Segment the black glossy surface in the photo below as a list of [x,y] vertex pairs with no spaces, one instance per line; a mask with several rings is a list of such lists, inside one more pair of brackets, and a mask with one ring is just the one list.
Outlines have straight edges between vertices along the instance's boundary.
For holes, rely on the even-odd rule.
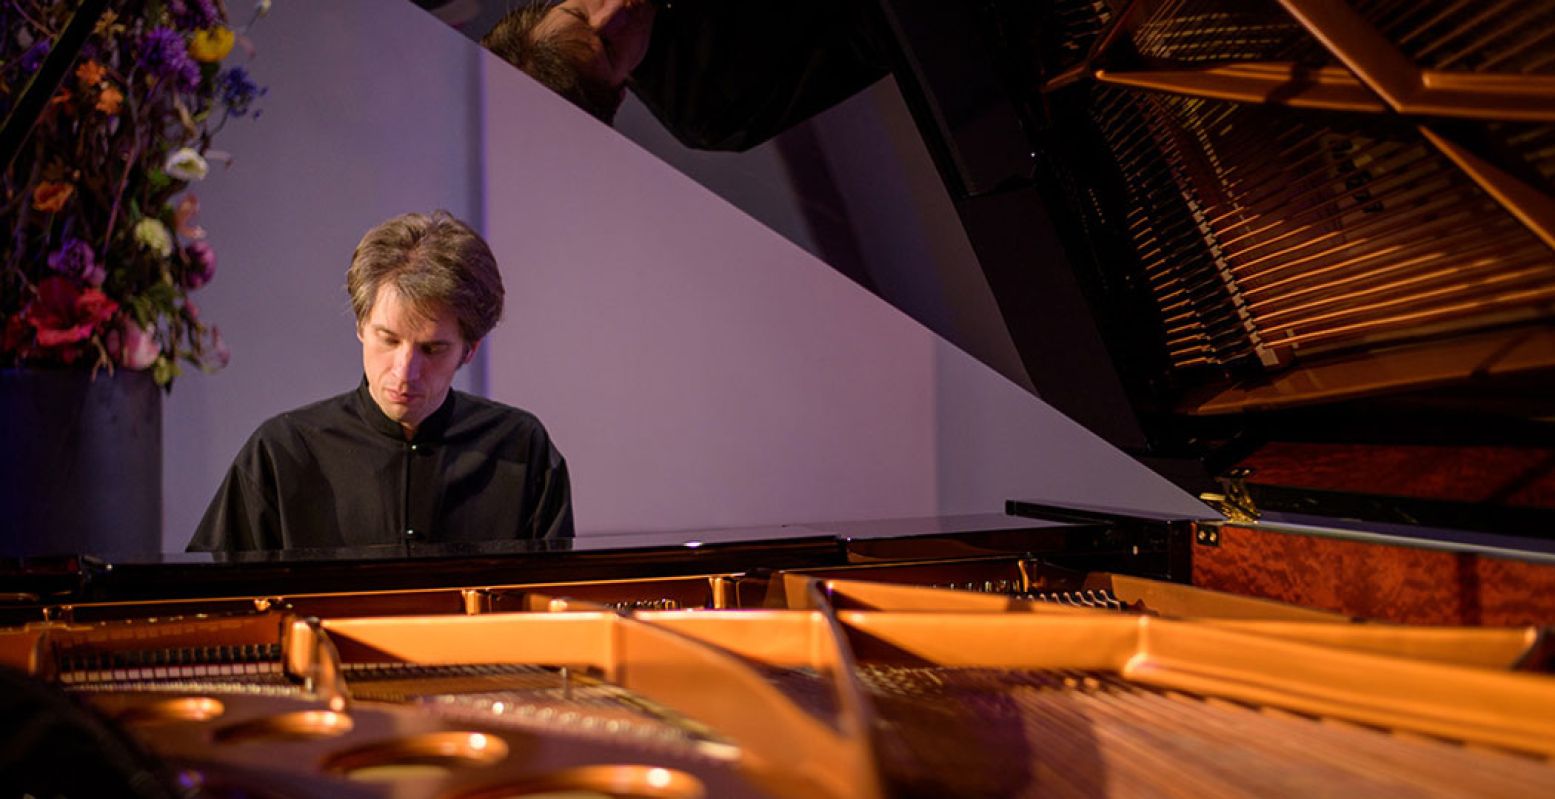
[[301,550],[229,554],[177,553],[113,561],[87,556],[14,559],[0,563],[0,592],[11,607],[92,602],[227,596],[254,596],[593,580],[630,579],[693,574],[740,573],[844,564],[864,560],[1027,553],[1095,549],[1107,527],[1103,524],[1024,519],[988,514],[984,515],[708,530],[585,536],[569,541],[499,541],[455,544],[384,546],[331,550]]

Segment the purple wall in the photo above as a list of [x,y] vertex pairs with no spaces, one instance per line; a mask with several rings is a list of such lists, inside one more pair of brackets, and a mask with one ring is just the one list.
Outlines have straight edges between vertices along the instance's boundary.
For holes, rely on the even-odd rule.
[[[270,88],[261,120],[232,123],[217,143],[238,159],[196,188],[220,263],[217,280],[197,297],[206,318],[220,324],[233,350],[233,364],[219,374],[184,376],[168,400],[165,424],[165,546],[181,550],[236,450],[264,417],[355,386],[361,362],[342,285],[349,253],[364,230],[394,213],[444,207],[483,226],[505,270],[510,296],[506,319],[488,342],[485,375],[467,373],[463,382],[542,416],[573,467],[580,533],[893,517],[995,510],[1013,495],[1148,509],[1195,511],[1198,503],[1060,416],[1018,387],[621,136],[589,119],[407,3],[340,0],[329,3],[279,3],[253,33],[260,53],[252,69]],[[851,196],[880,214],[871,225],[890,227],[885,208]]]
[[217,279],[195,295],[205,319],[219,325],[232,351],[231,365],[215,375],[189,374],[178,380],[164,407],[164,548],[181,552],[237,450],[262,420],[284,410],[355,387],[361,373],[360,351],[344,288],[344,274],[355,244],[369,227],[396,213],[442,207],[469,218],[480,216],[479,116],[476,47],[407,2],[341,1],[280,3],[251,30],[257,53],[250,70],[269,89],[258,120],[233,120],[219,136],[215,146],[235,155],[231,168],[217,168],[193,190],[203,201],[200,220],[219,256]]
[[533,410],[545,420],[572,465],[580,532],[709,527],[998,511],[1007,497],[1020,496],[1139,508],[1204,512],[1197,502],[1060,415],[1019,387],[615,132],[601,126],[490,56],[484,57],[487,231],[511,290],[508,318],[488,341],[490,395]]

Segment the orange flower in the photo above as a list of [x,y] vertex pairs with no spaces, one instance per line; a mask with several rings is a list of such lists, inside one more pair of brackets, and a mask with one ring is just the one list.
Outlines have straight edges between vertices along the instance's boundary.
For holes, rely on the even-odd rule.
[[111,85],[107,85],[102,88],[95,106],[98,111],[108,115],[114,115],[119,112],[124,96],[117,88]]
[[94,87],[103,81],[107,73],[106,68],[94,60],[89,60],[78,67],[75,72],[83,87],[88,88]]
[[193,192],[186,192],[176,207],[174,215],[175,229],[178,234],[192,240],[204,239],[206,232],[193,221],[199,210],[199,199]]
[[35,190],[33,196],[33,208],[43,213],[56,213],[62,210],[74,193],[74,186],[68,183],[48,181],[42,181]]

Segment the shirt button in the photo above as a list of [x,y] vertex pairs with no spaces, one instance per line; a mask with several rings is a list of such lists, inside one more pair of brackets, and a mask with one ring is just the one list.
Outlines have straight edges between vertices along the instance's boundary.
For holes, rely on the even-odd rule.
[[416,538],[416,531],[410,528],[405,529],[405,538]]
[[418,452],[420,448],[419,444],[413,443],[409,445],[409,450],[412,452]]

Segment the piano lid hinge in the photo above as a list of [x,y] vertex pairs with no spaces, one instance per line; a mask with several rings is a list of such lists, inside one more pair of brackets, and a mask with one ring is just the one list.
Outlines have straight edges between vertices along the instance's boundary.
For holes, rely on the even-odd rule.
[[1222,488],[1222,493],[1202,493],[1200,499],[1213,507],[1231,522],[1247,523],[1256,522],[1261,516],[1247,489],[1246,480],[1253,470],[1246,467],[1236,467],[1217,479]]
[[488,589],[460,589],[461,609],[465,615],[479,615],[492,612],[493,608],[493,593]]

